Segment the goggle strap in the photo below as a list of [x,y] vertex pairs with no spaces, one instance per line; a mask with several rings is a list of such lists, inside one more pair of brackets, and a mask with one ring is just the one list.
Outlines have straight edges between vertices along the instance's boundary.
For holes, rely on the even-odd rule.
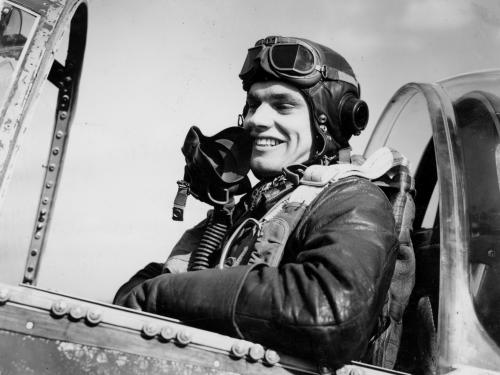
[[323,66],[319,66],[315,68],[320,71],[323,77],[328,80],[339,81],[345,82],[351,84],[356,87],[359,92],[359,84],[357,80],[352,76],[339,70],[331,68],[332,67]]

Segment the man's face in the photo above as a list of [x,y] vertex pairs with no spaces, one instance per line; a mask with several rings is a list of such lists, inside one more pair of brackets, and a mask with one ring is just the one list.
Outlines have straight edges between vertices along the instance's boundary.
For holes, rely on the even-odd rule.
[[248,112],[244,120],[244,128],[249,129],[253,140],[252,154],[250,162],[250,166],[256,177],[260,179],[280,174],[283,168],[291,164],[305,162],[310,158],[312,147],[312,136],[309,109],[305,99],[299,90],[292,86],[278,81],[268,81],[253,84],[248,92],[247,98]]

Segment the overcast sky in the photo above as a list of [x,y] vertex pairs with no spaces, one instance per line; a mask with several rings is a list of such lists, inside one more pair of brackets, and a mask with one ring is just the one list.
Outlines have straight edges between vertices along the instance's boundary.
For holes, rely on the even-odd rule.
[[500,1],[430,0],[407,1],[395,0],[362,1],[312,0],[307,1],[161,0],[90,0],[89,35],[77,115],[74,123],[61,187],[40,280],[42,286],[108,301],[118,286],[149,261],[163,261],[182,232],[205,216],[206,208],[190,198],[184,224],[171,221],[171,208],[176,189],[176,180],[182,178],[183,160],[180,149],[189,126],[196,124],[208,135],[235,123],[244,103],[245,96],[237,77],[248,48],[257,40],[268,35],[301,36],[325,44],[342,54],[351,64],[361,84],[363,99],[370,105],[371,116],[368,128],[364,135],[353,141],[354,150],[361,153],[369,134],[386,103],[398,88],[409,81],[432,82],[461,73],[500,67]]

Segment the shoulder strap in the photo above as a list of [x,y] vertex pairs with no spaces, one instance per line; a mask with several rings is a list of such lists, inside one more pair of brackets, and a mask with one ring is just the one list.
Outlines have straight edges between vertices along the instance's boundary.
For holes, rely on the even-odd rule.
[[373,180],[378,179],[388,172],[393,168],[397,166],[408,166],[408,160],[397,151],[388,147],[384,147],[374,152],[362,165],[350,164],[338,164],[327,166],[317,165],[313,165],[307,168],[300,182],[302,185],[319,186],[323,186],[341,179],[352,176],[358,176]]
[[298,187],[287,197],[272,208],[264,218],[265,219],[276,214],[276,210],[286,202],[298,202],[310,204],[315,197],[328,185],[347,177],[356,176],[362,177],[371,180],[377,179],[388,173],[395,167],[401,166],[408,167],[408,160],[398,152],[387,147],[383,147],[375,152],[361,165],[353,164],[336,164],[328,166],[318,165],[314,165],[310,166],[306,169]]

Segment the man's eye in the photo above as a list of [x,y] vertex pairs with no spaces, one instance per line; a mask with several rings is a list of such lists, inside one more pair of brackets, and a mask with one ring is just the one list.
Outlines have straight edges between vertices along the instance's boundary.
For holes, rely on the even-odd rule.
[[294,107],[293,103],[285,102],[279,102],[281,103],[276,103],[275,106],[276,109],[281,111],[285,111],[293,109],[295,106]]

